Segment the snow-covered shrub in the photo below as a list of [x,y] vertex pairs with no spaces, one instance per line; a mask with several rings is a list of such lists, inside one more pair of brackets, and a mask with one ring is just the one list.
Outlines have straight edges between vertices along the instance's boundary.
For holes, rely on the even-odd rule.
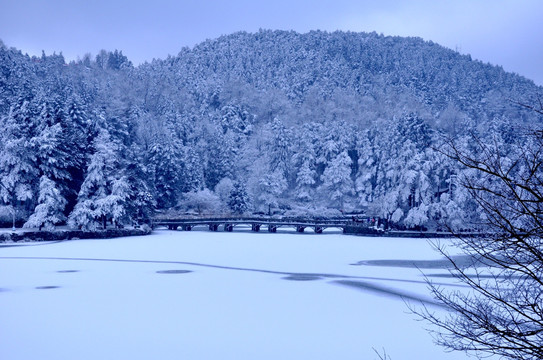
[[201,215],[204,213],[211,214],[215,214],[221,210],[222,204],[220,198],[213,192],[206,188],[201,190],[197,191],[190,192],[183,195],[183,199],[179,205],[187,210],[196,210],[199,215]]

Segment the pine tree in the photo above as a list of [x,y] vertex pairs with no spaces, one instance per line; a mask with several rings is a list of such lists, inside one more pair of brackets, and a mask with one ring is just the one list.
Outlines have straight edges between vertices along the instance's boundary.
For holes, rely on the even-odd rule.
[[273,171],[280,170],[286,177],[290,168],[291,150],[291,134],[281,120],[275,118],[271,124],[272,140],[270,151],[270,170]]
[[156,201],[153,195],[154,191],[152,187],[152,181],[151,172],[145,161],[145,154],[137,144],[133,144],[130,150],[130,161],[124,166],[123,173],[129,186],[128,192],[130,199],[125,203],[126,211],[134,222],[144,221],[148,221],[151,217],[156,207]]
[[111,217],[111,221],[117,226],[130,221],[132,214],[128,211],[132,206],[131,202],[132,194],[132,190],[130,184],[125,176],[122,176],[113,180],[111,184],[111,194],[104,199],[105,204],[104,208],[109,209],[109,213]]
[[151,172],[156,193],[155,197],[159,208],[165,208],[173,206],[177,203],[178,197],[181,191],[182,173],[182,160],[183,162],[182,150],[177,143],[174,142],[175,139],[165,138],[156,141],[151,147],[148,154],[148,161],[151,168]]
[[63,125],[57,117],[59,114],[53,109],[49,103],[43,103],[39,119],[38,132],[32,141],[37,151],[37,158],[40,171],[50,179],[54,181],[64,183],[72,179],[69,171],[78,163],[76,161],[80,156],[76,150],[80,149],[70,149],[68,140]]
[[116,193],[112,193],[114,182],[116,185],[116,189],[125,189],[124,181],[115,178],[117,174],[118,168],[117,153],[118,147],[112,140],[107,130],[101,129],[99,134],[93,142],[94,152],[90,159],[85,178],[78,195],[78,201],[69,217],[69,223],[72,227],[76,227],[88,230],[95,230],[101,227],[105,228],[107,219],[113,216],[119,218],[124,213],[116,207],[114,215],[114,206],[120,206],[125,197]]
[[250,206],[250,200],[244,185],[240,182],[236,182],[229,197],[228,205],[232,212],[236,214],[244,214],[249,210]]
[[321,186],[321,191],[324,197],[332,200],[334,204],[342,209],[346,198],[350,195],[352,195],[353,187],[353,183],[351,177],[351,167],[352,161],[350,157],[348,156],[347,151],[343,151],[333,159],[323,173],[322,178],[323,183]]
[[207,158],[207,170],[205,174],[206,183],[210,188],[214,188],[222,178],[226,177],[231,178],[235,178],[236,169],[236,165],[238,161],[238,150],[236,146],[234,135],[232,131],[228,130],[223,134],[217,131],[210,137],[208,145],[209,151]]
[[45,175],[43,175],[40,179],[38,203],[33,213],[24,225],[25,228],[35,228],[51,230],[58,224],[66,220],[66,218],[63,212],[67,202],[54,182]]
[[183,147],[183,152],[182,173],[180,186],[178,190],[181,192],[187,192],[194,191],[203,187],[204,185],[204,175],[203,162],[199,153],[197,150],[199,144],[196,144]]
[[315,185],[318,179],[316,155],[316,148],[320,141],[319,137],[321,128],[319,124],[313,123],[304,124],[300,130],[300,133],[297,139],[298,141],[295,154],[293,156],[293,162],[297,170],[296,175],[296,199],[305,202],[312,200],[314,195]]
[[0,133],[0,184],[1,182],[0,192],[2,199],[5,203],[15,207],[19,201],[28,201],[33,199],[34,195],[34,183],[36,183],[39,176],[39,172],[36,163],[36,150],[34,145],[31,140],[35,136],[36,130],[36,116],[31,104],[27,100],[20,99],[16,105],[12,106],[8,115],[2,118],[0,122],[2,130]]
[[296,179],[297,186],[296,187],[296,199],[306,202],[312,200],[313,196],[313,187],[316,181],[317,174],[310,161],[308,160],[302,163],[298,171]]

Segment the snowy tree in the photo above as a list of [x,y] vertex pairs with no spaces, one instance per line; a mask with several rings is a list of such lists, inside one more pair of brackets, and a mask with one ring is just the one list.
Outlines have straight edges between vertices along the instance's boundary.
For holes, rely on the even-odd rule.
[[410,209],[406,216],[403,223],[409,227],[419,227],[425,225],[429,220],[428,214],[429,210],[429,206],[425,204],[422,204],[418,206]]
[[103,204],[99,204],[99,208],[104,209],[103,212],[106,217],[110,216],[113,223],[118,226],[124,223],[128,223],[131,219],[131,215],[128,210],[131,206],[130,202],[132,201],[132,190],[127,178],[124,176],[120,176],[122,177],[113,179],[111,183],[111,194],[103,199],[102,198]]
[[251,132],[253,127],[252,124],[254,121],[254,115],[249,114],[247,110],[238,105],[230,104],[225,106],[221,110],[220,125],[223,131],[223,134],[226,134],[226,132],[231,131],[237,134],[237,141],[239,141],[245,136],[249,135]]
[[320,141],[320,134],[322,129],[320,125],[315,123],[309,123],[302,126],[300,133],[297,139],[298,142],[295,147],[295,152],[292,158],[292,162],[297,170],[296,175],[296,199],[305,202],[312,200],[314,196],[315,186],[318,180],[316,153],[316,149]]
[[390,189],[388,192],[379,198],[379,201],[372,202],[369,207],[373,214],[377,214],[394,223],[399,224],[403,218],[405,213],[401,206],[400,201],[400,195],[398,189]]
[[422,149],[428,147],[431,142],[431,133],[432,131],[428,125],[424,121],[421,117],[414,113],[410,113],[404,115],[398,119],[398,131],[401,137],[412,142],[412,143],[416,144],[418,149]]
[[38,134],[31,139],[36,149],[39,170],[50,179],[59,182],[68,182],[71,178],[70,169],[77,164],[77,160],[81,155],[78,154],[77,149],[70,149],[67,137],[64,129],[61,123],[50,117],[48,104],[43,104],[40,116],[40,123],[38,127]]
[[196,144],[192,144],[183,148],[183,159],[181,171],[182,171],[181,181],[179,191],[186,192],[194,191],[201,188],[205,185],[204,174],[204,167],[201,154],[198,150],[200,142]]
[[24,225],[25,228],[35,228],[51,230],[58,224],[66,220],[66,218],[63,212],[67,202],[54,182],[45,175],[43,175],[40,179],[38,203],[33,213]]
[[351,177],[351,167],[352,161],[345,150],[343,152],[337,155],[330,163],[323,173],[322,178],[323,183],[321,186],[320,191],[336,205],[343,209],[347,197],[352,194],[354,186]]
[[209,153],[207,157],[207,169],[205,175],[207,185],[212,188],[216,186],[221,179],[225,177],[231,178],[235,178],[235,175],[237,166],[239,147],[238,149],[239,144],[236,145],[234,132],[228,130],[223,134],[215,130],[216,132],[210,136],[209,149]]
[[118,147],[112,140],[107,130],[101,129],[100,133],[94,141],[93,144],[95,150],[90,159],[85,178],[78,195],[78,199],[77,203],[69,217],[69,224],[73,227],[78,227],[87,230],[95,230],[100,227],[105,228],[108,218],[115,218],[116,221],[124,216],[123,203],[127,197],[126,191],[128,187],[124,178],[117,178],[118,174],[118,164],[117,153]]
[[228,205],[232,212],[236,214],[244,214],[249,210],[250,206],[250,201],[245,185],[237,181],[234,185],[229,197]]
[[226,177],[222,179],[221,179],[217,185],[215,187],[214,192],[225,205],[228,204],[230,195],[234,187],[234,181],[227,177]]
[[188,209],[195,209],[200,216],[204,213],[215,215],[220,210],[221,206],[221,202],[219,197],[214,193],[210,190],[206,188],[201,190],[195,191],[190,192],[183,194],[183,199],[179,205],[181,205]]
[[282,121],[277,118],[275,118],[271,124],[272,140],[269,154],[270,158],[270,168],[272,172],[278,170],[286,176],[290,168],[291,150],[291,134]]
[[130,157],[131,161],[126,164],[123,170],[123,173],[129,186],[127,192],[130,197],[126,204],[126,212],[131,217],[134,222],[144,221],[148,221],[151,217],[156,207],[156,201],[153,194],[151,171],[145,162],[145,154],[138,145],[134,144],[130,150]]
[[152,167],[151,171],[154,187],[156,191],[157,206],[162,208],[174,206],[181,191],[182,171],[182,163],[183,159],[182,150],[179,145],[174,139],[164,138],[156,141],[151,147],[148,152],[148,160],[150,167]]
[[262,202],[266,209],[268,215],[272,215],[272,208],[278,207],[280,199],[283,193],[287,188],[287,182],[282,172],[278,169],[277,169],[271,173],[267,174],[259,181],[260,188],[258,199]]
[[66,141],[72,153],[76,164],[84,164],[84,155],[87,151],[87,148],[94,135],[93,133],[96,129],[93,128],[92,114],[89,114],[83,101],[77,94],[73,94],[67,101],[64,120],[64,127],[66,130]]
[[36,164],[36,153],[34,145],[31,140],[35,136],[36,128],[36,120],[35,113],[28,101],[21,99],[17,104],[11,107],[9,114],[1,119],[2,131],[0,134],[0,181],[1,185],[0,192],[3,202],[15,207],[18,201],[27,201],[33,199],[34,194],[33,189],[33,185],[37,180],[39,174]]
[[316,182],[317,174],[310,161],[304,161],[298,171],[296,179],[297,186],[296,189],[296,199],[307,202],[313,199],[313,186]]

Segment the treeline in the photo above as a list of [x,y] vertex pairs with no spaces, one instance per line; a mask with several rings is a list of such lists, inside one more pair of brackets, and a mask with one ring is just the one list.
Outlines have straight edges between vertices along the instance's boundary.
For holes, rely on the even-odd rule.
[[454,137],[461,148],[469,150],[473,137],[503,144],[504,156],[511,145],[522,140],[523,130],[537,125],[537,118],[514,103],[518,100],[529,104],[540,89],[528,80],[417,38],[383,37],[374,33],[312,32],[304,35],[291,32],[261,31],[255,34],[237,33],[182,50],[177,56],[134,67],[121,51],[105,52],[67,63],[61,55],[30,57],[0,45],[0,195],[5,209],[15,209],[28,227],[49,227],[66,222],[76,228],[95,229],[109,221],[120,224],[147,218],[157,209],[175,208],[203,212],[271,212],[321,214],[343,211],[363,211],[408,226],[431,226],[444,219],[462,226],[466,218],[477,216],[478,210],[455,181],[463,171],[433,149],[446,137]]

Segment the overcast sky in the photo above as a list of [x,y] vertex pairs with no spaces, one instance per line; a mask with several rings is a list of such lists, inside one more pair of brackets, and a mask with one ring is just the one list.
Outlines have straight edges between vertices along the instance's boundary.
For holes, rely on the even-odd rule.
[[201,0],[158,0],[146,1],[130,0],[0,0],[0,37],[7,46],[11,46],[31,55],[40,55],[42,50],[49,54],[62,52],[68,61],[88,53],[95,55],[100,49],[121,50],[136,65],[145,61],[177,54],[182,47],[194,45],[205,40],[241,30],[253,32],[259,29],[278,29],[305,32],[318,29],[325,30],[375,31],[386,35],[417,36],[433,41],[483,61],[503,66],[505,70],[517,72],[543,86],[543,0],[537,0],[380,0],[376,1],[358,0],[229,0],[223,1]]

